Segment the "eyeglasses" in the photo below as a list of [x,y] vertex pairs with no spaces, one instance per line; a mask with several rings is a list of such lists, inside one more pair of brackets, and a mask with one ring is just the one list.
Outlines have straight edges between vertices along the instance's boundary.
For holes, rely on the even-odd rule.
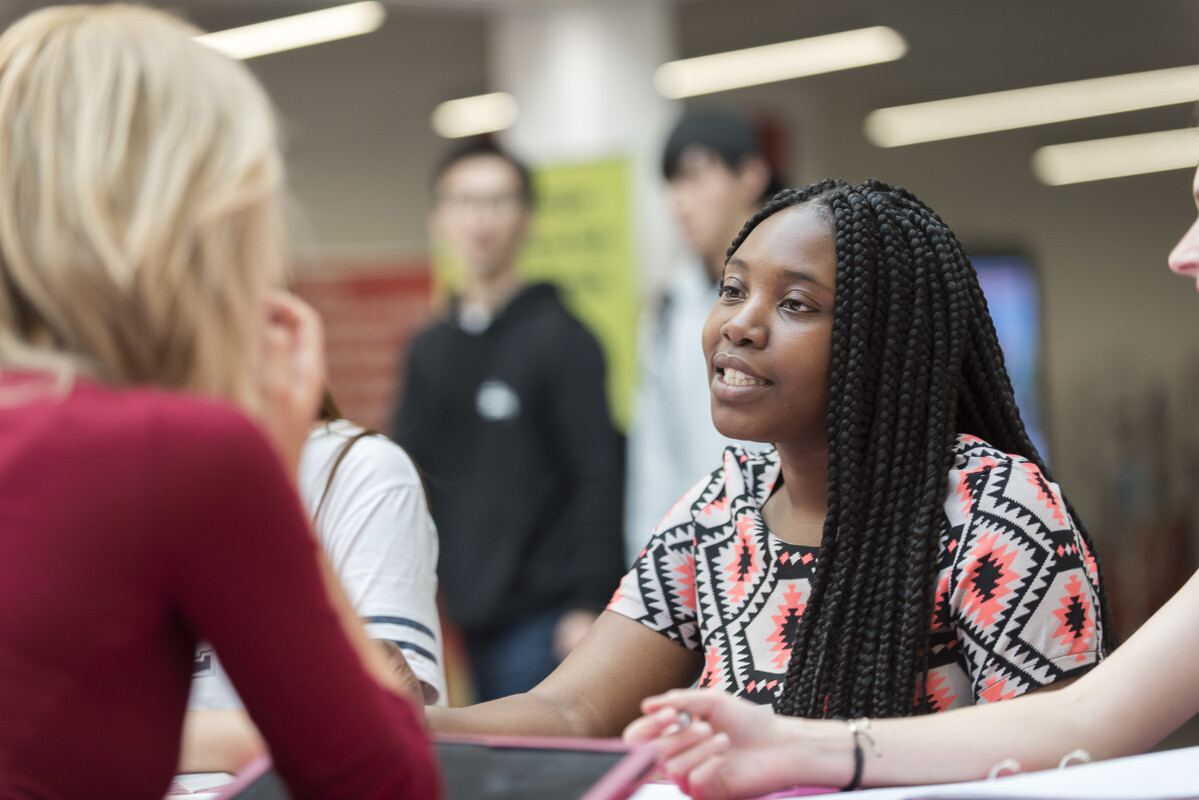
[[463,193],[441,194],[438,198],[438,206],[456,212],[470,211],[509,212],[515,211],[524,205],[521,196],[514,191],[494,194],[473,194]]

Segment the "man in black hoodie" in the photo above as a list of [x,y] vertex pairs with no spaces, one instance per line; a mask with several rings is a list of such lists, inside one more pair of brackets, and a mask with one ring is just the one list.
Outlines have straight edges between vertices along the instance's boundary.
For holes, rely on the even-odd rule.
[[447,615],[465,636],[478,702],[527,690],[544,678],[578,641],[615,590],[623,571],[621,532],[621,448],[606,403],[603,356],[596,339],[565,309],[552,285],[522,283],[514,264],[525,237],[534,200],[527,170],[519,161],[487,142],[473,142],[451,153],[436,173],[431,229],[437,244],[463,268],[463,287],[444,316],[421,333],[410,350],[403,396],[392,432],[425,472],[441,544],[438,572]]

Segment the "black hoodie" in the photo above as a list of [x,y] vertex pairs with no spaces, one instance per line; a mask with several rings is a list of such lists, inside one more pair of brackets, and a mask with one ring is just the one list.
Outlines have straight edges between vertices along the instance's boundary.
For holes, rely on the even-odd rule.
[[471,332],[458,325],[456,310],[418,335],[409,354],[405,392],[391,431],[425,473],[440,541],[439,580],[450,619],[468,635],[498,631],[532,614],[557,606],[601,611],[623,574],[621,442],[611,423],[605,392],[603,355],[594,337],[565,309],[552,285],[538,284],[523,289],[482,331]]

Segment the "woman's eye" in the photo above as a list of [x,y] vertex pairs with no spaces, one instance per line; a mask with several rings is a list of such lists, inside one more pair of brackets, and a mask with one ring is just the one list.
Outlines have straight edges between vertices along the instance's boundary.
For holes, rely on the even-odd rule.
[[741,293],[737,287],[729,284],[722,284],[719,288],[718,293],[720,298],[735,298]]
[[787,298],[782,301],[781,306],[789,311],[801,312],[813,310],[812,306],[799,299],[793,298]]

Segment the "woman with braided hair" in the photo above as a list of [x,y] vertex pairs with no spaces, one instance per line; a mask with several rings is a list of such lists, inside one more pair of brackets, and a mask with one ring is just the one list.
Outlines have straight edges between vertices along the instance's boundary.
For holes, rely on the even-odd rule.
[[719,297],[703,332],[714,422],[731,439],[773,443],[760,455],[729,448],[720,469],[701,481],[669,511],[580,649],[532,692],[466,709],[430,710],[434,729],[609,736],[637,716],[638,699],[669,688],[714,686],[784,714],[808,717],[903,716],[1008,698],[1082,674],[1102,657],[1110,629],[1092,544],[1025,433],[977,278],[956,238],[935,213],[907,192],[872,180],[857,186],[830,181],[779,194],[748,222],[729,249]]
[[[1193,663],[1199,658],[1199,572],[1115,653],[1087,675],[1061,690],[1030,695],[1011,702],[962,709],[917,719],[838,722],[788,719],[726,693],[712,690],[675,691],[643,701],[644,715],[624,731],[627,742],[657,741],[663,763],[682,788],[698,800],[720,800],[757,795],[799,784],[857,787],[932,783],[982,778],[995,765],[1010,759],[1026,770],[1047,769],[1081,749],[1094,760],[1144,752],[1199,711],[1199,688]],[[1173,271],[1199,282],[1199,219],[1171,251],[1168,262]],[[1199,170],[1193,184],[1194,201],[1199,207]],[[679,725],[681,713],[691,724]]]

